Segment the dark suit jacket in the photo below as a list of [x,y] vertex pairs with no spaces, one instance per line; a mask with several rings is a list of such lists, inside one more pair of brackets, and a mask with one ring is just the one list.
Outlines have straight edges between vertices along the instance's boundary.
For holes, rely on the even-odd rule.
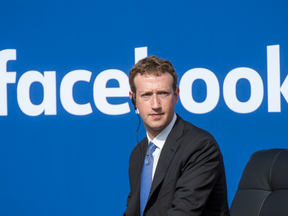
[[[175,124],[167,138],[161,153],[155,173],[146,207],[143,215],[150,216],[194,216],[198,215],[209,216],[228,216],[229,214],[227,199],[226,181],[222,155],[217,143],[211,134],[185,121],[178,116]],[[126,216],[140,216],[140,190],[141,172],[148,141],[145,137],[134,149],[131,154],[129,164],[130,191],[127,202],[127,208],[124,214]]]

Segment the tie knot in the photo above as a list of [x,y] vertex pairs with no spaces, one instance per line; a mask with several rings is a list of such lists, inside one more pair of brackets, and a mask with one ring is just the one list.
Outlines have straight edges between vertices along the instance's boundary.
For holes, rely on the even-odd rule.
[[152,142],[150,142],[147,149],[146,160],[145,159],[147,165],[148,164],[150,163],[152,158],[153,158],[153,155],[152,155],[156,148],[156,145]]
[[156,145],[152,142],[150,142],[148,146],[148,150],[149,152],[147,153],[151,154],[155,151],[156,147]]

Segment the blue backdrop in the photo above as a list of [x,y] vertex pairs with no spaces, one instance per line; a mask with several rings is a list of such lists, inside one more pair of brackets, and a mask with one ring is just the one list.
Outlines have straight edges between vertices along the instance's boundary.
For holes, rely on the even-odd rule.
[[[116,1],[70,1],[2,0],[0,4],[0,129],[1,133],[0,152],[0,215],[62,215],[120,215],[125,211],[126,199],[129,192],[128,162],[131,151],[137,143],[135,133],[138,124],[138,120],[128,95],[119,93],[117,89],[128,90],[126,76],[135,62],[135,48],[147,47],[148,55],[155,55],[170,60],[178,73],[180,86],[186,84],[181,79],[190,69],[200,76],[186,85],[189,91],[181,97],[176,106],[176,111],[182,118],[212,133],[216,138],[223,153],[227,178],[229,204],[233,200],[243,169],[251,154],[257,150],[271,148],[287,148],[288,88],[288,45],[287,14],[288,2],[283,0],[273,1],[267,0],[215,1],[211,0],[197,1],[140,1],[136,0]],[[102,106],[115,105],[123,104],[124,108],[123,114],[107,114],[98,107]],[[196,68],[206,68],[210,77],[215,76],[211,85]],[[211,108],[203,113],[196,113],[196,105]],[[104,76],[103,92],[98,89],[101,71]],[[146,135],[144,126],[141,124],[139,135],[141,139]],[[78,107],[84,114],[76,114]],[[108,74],[110,69],[115,69],[114,73]],[[85,103],[87,110],[80,108]],[[114,112],[120,111],[116,106]],[[74,106],[76,110],[68,110]]]

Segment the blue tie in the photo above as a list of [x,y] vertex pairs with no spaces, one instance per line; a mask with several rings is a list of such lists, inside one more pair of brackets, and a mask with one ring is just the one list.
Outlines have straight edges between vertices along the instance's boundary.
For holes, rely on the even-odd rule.
[[156,147],[151,141],[148,146],[146,154],[144,163],[142,168],[141,179],[140,198],[140,215],[142,216],[143,214],[143,212],[147,203],[148,197],[149,195],[152,182],[152,178],[153,164],[154,160],[153,155],[152,155],[156,148]]

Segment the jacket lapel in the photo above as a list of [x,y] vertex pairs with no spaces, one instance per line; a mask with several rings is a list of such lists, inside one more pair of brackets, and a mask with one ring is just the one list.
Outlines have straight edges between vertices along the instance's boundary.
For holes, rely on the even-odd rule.
[[166,140],[162,150],[161,153],[157,166],[151,188],[150,193],[148,199],[149,200],[151,196],[160,183],[161,183],[165,176],[172,160],[180,144],[176,141],[182,136],[184,129],[184,122],[177,114],[177,119],[174,126],[171,131]]
[[134,212],[133,215],[138,215],[140,216],[140,192],[141,178],[141,174],[142,168],[144,161],[146,153],[146,152],[148,145],[148,141],[146,136],[138,145],[140,149],[139,160],[139,165],[138,170],[139,170],[137,178],[138,178],[137,184],[137,188],[134,196],[137,200],[136,201],[137,204],[134,205],[134,209],[135,208],[133,212]]

